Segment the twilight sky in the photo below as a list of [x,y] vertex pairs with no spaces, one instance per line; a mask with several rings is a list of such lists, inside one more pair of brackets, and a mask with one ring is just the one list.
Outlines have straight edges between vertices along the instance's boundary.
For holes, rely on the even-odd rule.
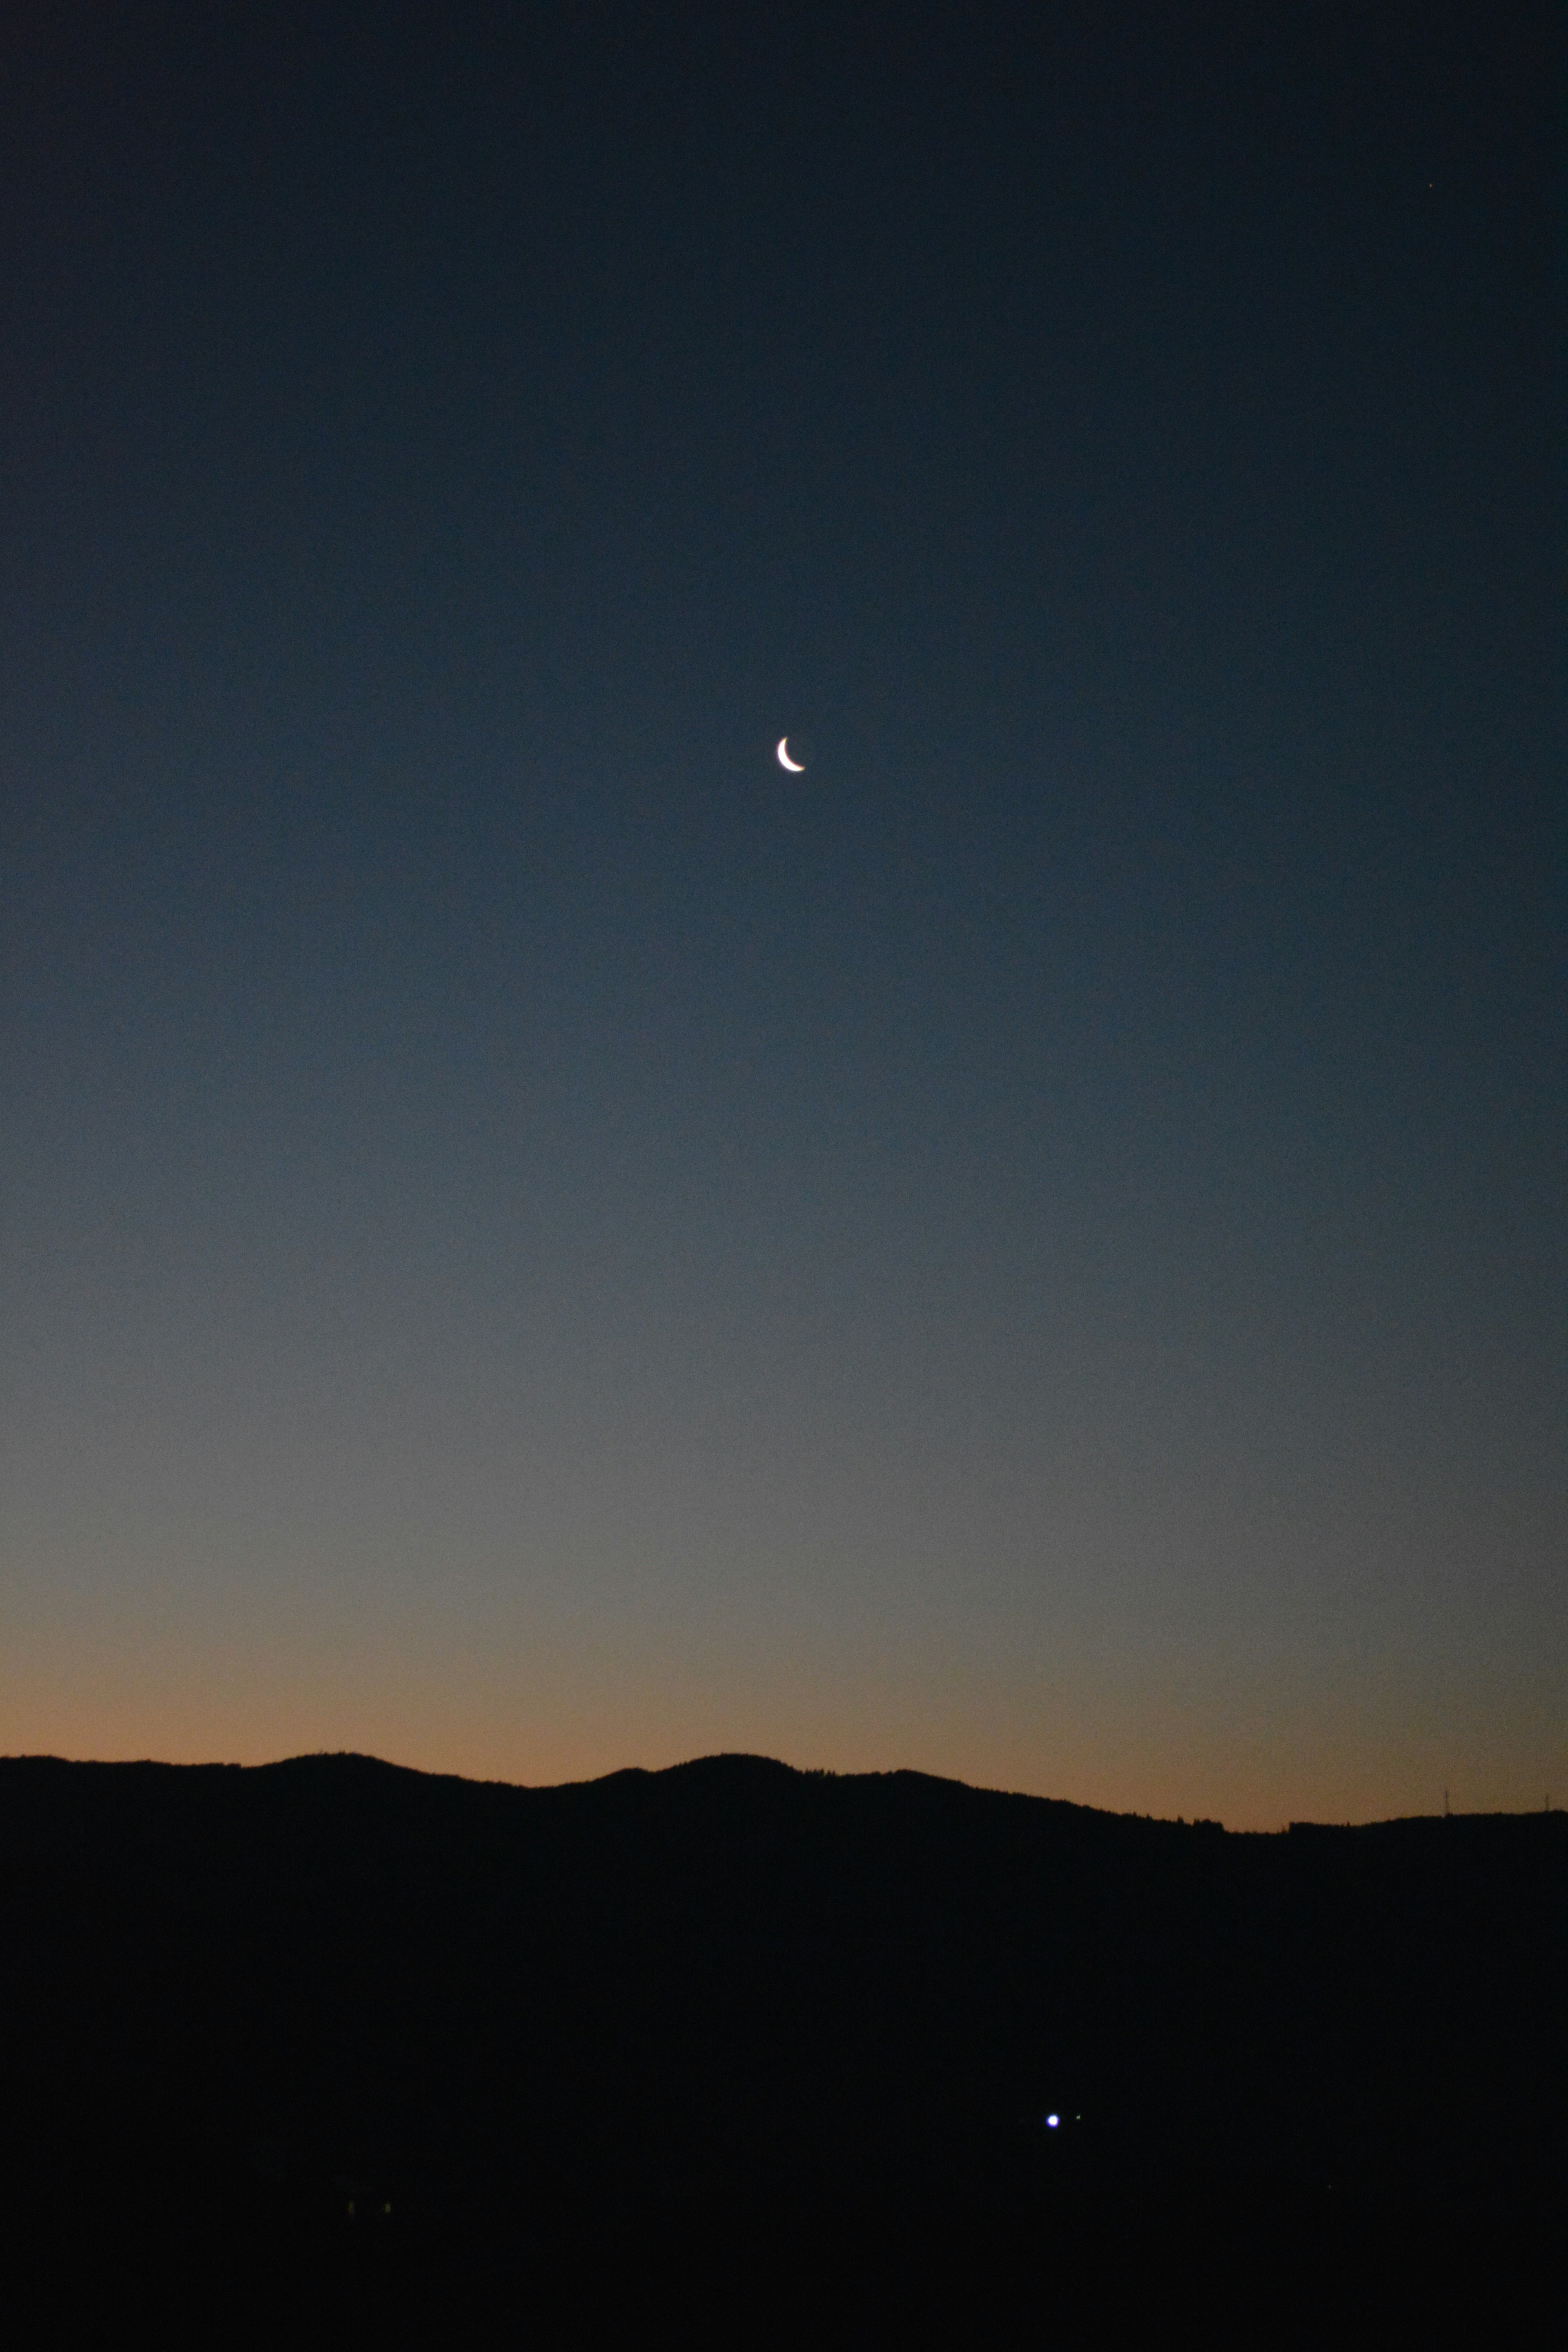
[[318,1748],[534,1782],[741,1748],[840,1769],[910,1766],[1099,1804],[1261,1825],[1568,1798],[1568,1399],[1561,61],[1549,8],[1432,7],[143,5],[8,9],[0,41],[0,914],[4,926],[0,1749],[254,1760]]

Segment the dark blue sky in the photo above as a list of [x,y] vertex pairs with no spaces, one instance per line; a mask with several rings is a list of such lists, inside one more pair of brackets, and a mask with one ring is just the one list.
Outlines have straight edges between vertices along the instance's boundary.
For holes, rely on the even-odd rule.
[[[1099,1802],[1253,1821],[1527,1802],[1568,1781],[1564,1468],[1562,58],[1545,9],[854,10],[98,7],[15,11],[0,39],[0,354],[6,1483],[0,1746],[250,1759],[321,1746],[534,1780],[740,1747],[833,1766],[910,1764]],[[798,781],[772,758],[784,730],[810,753]]]

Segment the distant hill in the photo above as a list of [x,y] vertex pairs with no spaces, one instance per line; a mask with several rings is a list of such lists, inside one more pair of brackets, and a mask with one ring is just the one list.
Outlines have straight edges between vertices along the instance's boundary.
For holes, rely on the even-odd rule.
[[501,2217],[571,2208],[789,2210],[941,2200],[1022,2210],[1056,2200],[1215,2196],[1548,2203],[1568,2192],[1568,1816],[1475,1817],[1240,1835],[980,1790],[909,1772],[835,1778],[738,1755],[546,1790],[467,1782],[338,1755],[252,1769],[0,1760],[0,1990],[9,2021],[0,2084],[13,2184],[123,2177],[136,2148],[199,2150],[203,2173],[344,2210]]

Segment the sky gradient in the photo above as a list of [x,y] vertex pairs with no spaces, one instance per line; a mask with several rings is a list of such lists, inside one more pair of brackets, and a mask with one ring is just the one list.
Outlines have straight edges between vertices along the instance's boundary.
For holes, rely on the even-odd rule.
[[536,1783],[735,1748],[840,1769],[908,1766],[1101,1805],[1258,1826],[1568,1798],[1561,55],[1545,9],[1300,11],[122,8],[11,11],[0,37],[0,856],[5,936],[0,1749],[248,1761],[323,1748]]

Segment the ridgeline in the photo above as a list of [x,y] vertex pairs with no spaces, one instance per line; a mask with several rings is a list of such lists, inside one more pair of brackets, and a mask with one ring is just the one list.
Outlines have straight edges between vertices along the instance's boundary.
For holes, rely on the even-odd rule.
[[900,1772],[835,1778],[739,1756],[544,1790],[468,1782],[339,1755],[252,1769],[0,1760],[6,2208],[37,2247],[71,2242],[122,2283],[176,2244],[222,2283],[324,2264],[350,2300],[442,2273],[519,2303],[599,2295],[583,2263],[678,2292],[866,2266],[909,2284],[947,2248],[1022,2294],[1047,2258],[1079,2297],[1105,2294],[1121,2247],[1211,2239],[1234,2278],[1238,2251],[1276,2264],[1281,2243],[1405,2252],[1419,2266],[1513,2233],[1513,2268],[1559,2238],[1568,2184],[1568,1816],[1430,1819],[1258,1835],[1125,1817]]

